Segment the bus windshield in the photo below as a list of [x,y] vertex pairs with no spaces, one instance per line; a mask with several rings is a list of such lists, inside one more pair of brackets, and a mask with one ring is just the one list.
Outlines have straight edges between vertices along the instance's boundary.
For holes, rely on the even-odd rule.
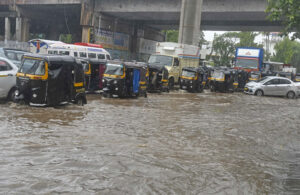
[[20,73],[36,75],[44,75],[45,73],[45,65],[44,61],[36,59],[29,59],[25,58],[23,61],[23,62],[19,71]]
[[123,66],[118,64],[107,64],[106,67],[105,73],[103,74],[114,75],[123,75]]
[[254,59],[244,59],[238,58],[236,61],[236,67],[246,68],[257,69],[258,67],[258,60]]
[[172,66],[173,61],[173,57],[160,55],[151,55],[148,62],[151,63],[157,63],[162,65],[163,66]]

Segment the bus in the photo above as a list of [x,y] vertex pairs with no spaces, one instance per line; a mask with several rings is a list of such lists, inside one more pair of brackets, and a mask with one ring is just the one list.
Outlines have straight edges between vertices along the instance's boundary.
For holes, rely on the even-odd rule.
[[31,53],[44,54],[63,55],[72,56],[76,58],[95,59],[106,60],[110,60],[111,58],[110,54],[106,50],[102,48],[102,46],[94,44],[86,44],[89,46],[84,46],[85,44],[67,44],[59,41],[55,41],[39,39],[29,40],[30,47],[30,51]]

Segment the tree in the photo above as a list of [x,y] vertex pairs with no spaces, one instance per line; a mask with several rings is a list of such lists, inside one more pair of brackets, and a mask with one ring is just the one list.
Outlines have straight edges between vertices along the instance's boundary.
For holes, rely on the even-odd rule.
[[273,61],[282,62],[287,64],[291,63],[292,58],[294,54],[295,42],[291,41],[288,37],[285,37],[282,41],[276,44],[274,48],[276,52],[276,54],[270,59]]
[[234,57],[236,41],[237,41],[236,33],[230,32],[228,32],[221,35],[215,37],[212,48],[215,53],[217,57],[213,58],[214,63],[219,66],[230,66],[232,58],[233,55]]
[[176,43],[178,42],[179,32],[178,30],[165,30],[167,31],[162,31],[166,33],[166,41],[169,42],[176,42]]
[[252,47],[263,48],[263,45],[255,43],[255,38],[259,35],[258,33],[250,32],[240,32],[235,35],[240,39],[240,40],[238,44],[235,46],[240,47]]
[[205,36],[203,32],[203,31],[200,32],[199,45],[198,45],[202,50],[202,46],[208,44],[208,42],[209,41],[205,40]]
[[283,26],[284,24],[283,34],[287,36],[290,32],[296,32],[294,33],[293,34],[293,39],[300,38],[300,1],[298,0],[268,0],[268,6],[266,10],[267,13],[269,13],[269,17],[268,18],[272,21],[282,22]]

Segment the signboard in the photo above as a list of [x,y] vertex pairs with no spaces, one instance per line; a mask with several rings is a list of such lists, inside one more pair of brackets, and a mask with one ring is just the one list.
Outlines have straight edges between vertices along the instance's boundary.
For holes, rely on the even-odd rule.
[[259,49],[243,48],[238,48],[237,55],[237,56],[250,57],[255,58],[259,58],[260,54],[260,50]]
[[114,49],[121,50],[129,50],[129,35],[122,33],[113,33],[113,32],[101,29],[97,29],[95,33],[95,41],[97,44],[101,44],[104,48]]

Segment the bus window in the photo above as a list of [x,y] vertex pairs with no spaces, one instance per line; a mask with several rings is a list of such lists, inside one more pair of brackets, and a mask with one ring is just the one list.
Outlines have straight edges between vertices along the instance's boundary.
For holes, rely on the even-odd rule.
[[71,53],[68,51],[60,51],[59,54],[62,55],[67,55],[67,56]]
[[48,54],[53,54],[53,51],[48,51]]
[[52,51],[54,52],[52,53],[57,55],[58,53],[58,51]]
[[78,57],[78,53],[76,52],[74,52],[74,57]]
[[103,54],[98,54],[98,59],[105,59],[105,55]]
[[96,58],[96,56],[97,58],[96,53],[88,53],[88,58]]
[[109,60],[111,60],[110,55],[106,55],[106,59]]
[[79,52],[80,57],[85,58],[87,57],[87,54],[84,52]]

